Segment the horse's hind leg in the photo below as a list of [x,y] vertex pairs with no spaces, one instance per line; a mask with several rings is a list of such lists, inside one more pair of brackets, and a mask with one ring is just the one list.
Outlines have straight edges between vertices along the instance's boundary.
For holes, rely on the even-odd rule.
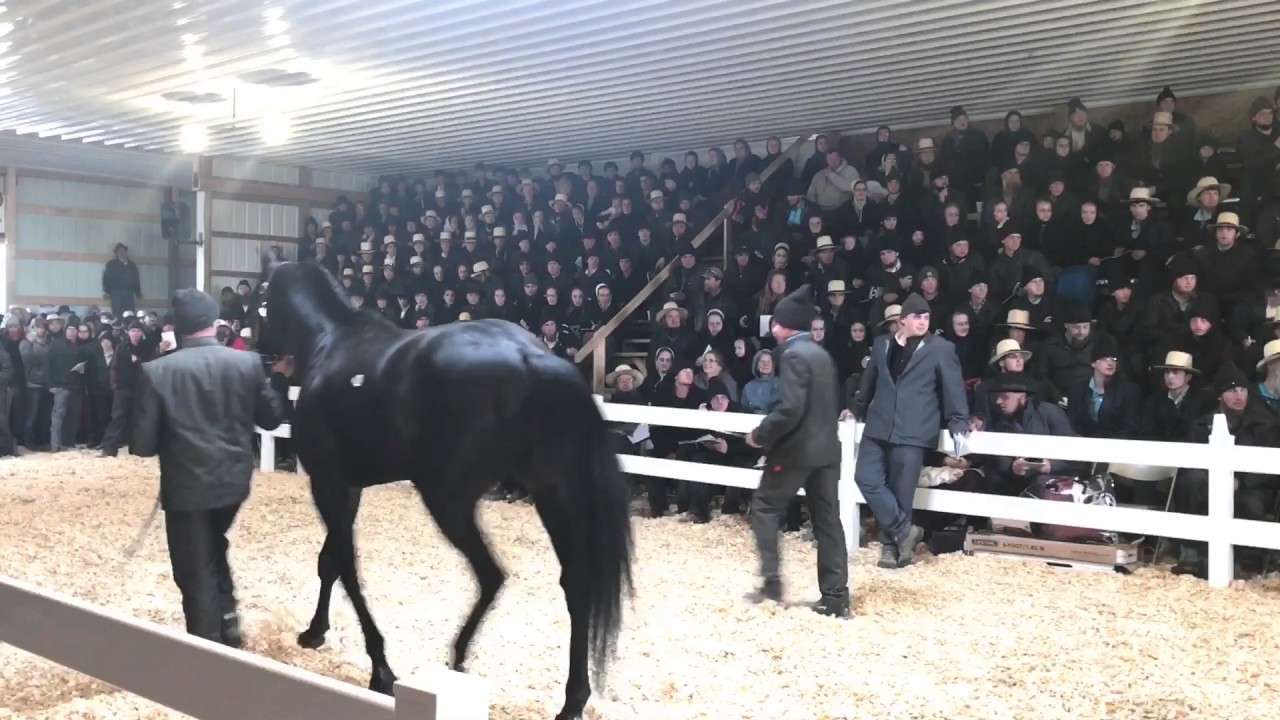
[[326,545],[337,568],[338,575],[357,615],[365,640],[366,650],[371,661],[372,669],[369,689],[386,694],[392,694],[396,677],[390,668],[385,655],[385,642],[373,619],[365,601],[358,576],[354,543],[354,513],[350,508],[352,499],[346,487],[333,491],[319,487],[320,481],[313,476],[313,497],[329,532]]
[[452,665],[455,671],[464,672],[468,648],[484,616],[492,604],[505,581],[505,574],[494,559],[476,523],[474,503],[468,510],[443,506],[449,501],[433,496],[427,503],[428,508],[443,534],[464,556],[472,567],[479,590],[477,599],[454,643]]
[[[320,581],[320,590],[315,612],[308,629],[298,635],[298,644],[304,648],[316,649],[324,645],[326,634],[330,627],[330,606],[333,587],[339,578],[339,567],[334,548],[336,537],[334,533],[328,532],[318,559],[318,574]],[[361,496],[361,490],[355,489],[350,492],[348,508],[352,525],[357,515]]]
[[543,497],[535,495],[535,505],[541,520],[549,535],[562,568],[560,582],[564,592],[571,623],[569,675],[565,691],[565,704],[555,720],[576,720],[581,717],[591,693],[589,670],[589,606],[583,594],[586,584],[581,576],[581,564],[576,561],[569,517],[559,504],[554,494]]

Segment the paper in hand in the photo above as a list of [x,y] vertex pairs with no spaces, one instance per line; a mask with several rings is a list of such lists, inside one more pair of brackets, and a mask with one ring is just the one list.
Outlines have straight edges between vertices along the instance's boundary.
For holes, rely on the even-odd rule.
[[161,333],[162,342],[166,342],[170,344],[171,347],[176,347],[176,339],[174,331],[165,331]]
[[962,433],[958,434],[952,433],[951,436],[953,447],[951,453],[955,458],[963,457],[970,453],[968,446],[969,437],[968,433]]

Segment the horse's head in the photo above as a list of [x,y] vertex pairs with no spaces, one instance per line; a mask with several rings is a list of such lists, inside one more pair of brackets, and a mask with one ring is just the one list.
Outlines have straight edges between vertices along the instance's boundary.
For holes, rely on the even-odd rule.
[[262,297],[258,312],[258,349],[265,356],[293,355],[307,357],[322,335],[350,318],[354,311],[344,299],[337,283],[325,270],[316,264],[282,260],[269,250],[263,253],[261,280]]

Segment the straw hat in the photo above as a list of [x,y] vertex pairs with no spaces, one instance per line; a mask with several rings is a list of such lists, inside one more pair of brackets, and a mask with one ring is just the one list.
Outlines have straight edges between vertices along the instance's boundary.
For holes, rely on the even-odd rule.
[[917,154],[927,150],[935,150],[934,142],[932,138],[921,138],[917,144]]
[[502,185],[493,185],[490,191],[490,195],[497,194],[504,194],[505,191]]
[[1212,223],[1208,227],[1215,230],[1219,227],[1229,227],[1237,229],[1239,233],[1243,233],[1247,232],[1248,228],[1240,223],[1239,217],[1236,213],[1230,212],[1223,212],[1218,215],[1216,222]]
[[374,266],[367,264],[362,267],[362,274],[374,274],[375,270]]
[[412,243],[416,243],[423,242],[425,243],[426,239],[425,234],[421,233],[415,233],[412,237]]
[[675,213],[672,217],[672,223],[683,223],[687,224],[687,217],[685,213]]
[[389,244],[393,244],[396,242],[396,238],[392,235],[386,235],[383,239],[383,245],[384,247]]
[[633,379],[636,385],[642,384],[645,380],[645,376],[642,372],[624,364],[616,367],[614,371],[605,376],[605,382],[607,387],[615,387],[619,377],[623,375],[630,375]]
[[817,238],[816,243],[816,251],[830,250],[834,250],[836,246],[830,236],[825,235]]
[[442,231],[439,236],[439,240],[444,241],[450,241],[453,237],[453,233],[450,231]]
[[473,230],[468,230],[464,232],[464,242],[468,241],[472,241],[476,240],[477,236],[477,232]]
[[1271,362],[1280,358],[1280,339],[1268,341],[1263,349],[1263,357],[1256,365],[1255,369],[1260,371]]
[[1162,125],[1171,127],[1175,124],[1172,113],[1166,112],[1157,112],[1153,114],[1152,125],[1155,126]]
[[487,205],[482,205],[481,212],[482,215],[493,214],[495,211],[494,206],[485,204]]
[[471,314],[465,311],[460,313],[457,318],[458,322],[466,321],[470,321],[473,319]]
[[345,277],[354,277],[355,273],[354,268],[348,267],[343,269],[342,275]]
[[553,200],[548,204],[553,207],[555,203],[561,202],[568,203],[569,199],[568,195],[561,193],[555,195]]
[[474,277],[490,270],[490,266],[487,262],[482,260],[475,263],[472,268],[473,276]]
[[502,226],[493,227],[492,234],[493,237],[507,237],[507,231],[506,227]]
[[423,256],[415,255],[410,258],[409,263],[412,266],[420,265],[424,263]]
[[1166,355],[1163,364],[1154,365],[1152,369],[1163,370],[1181,370],[1189,373],[1198,375],[1200,371],[1193,366],[1193,357],[1188,353],[1177,351],[1169,351]]
[[845,280],[838,279],[829,281],[827,285],[827,295],[840,295],[849,294]]
[[662,307],[658,314],[657,319],[660,322],[665,322],[666,315],[670,312],[677,312],[682,322],[687,321],[688,317],[688,310],[681,307],[675,302],[666,302]]
[[366,242],[361,242],[360,247],[360,253],[373,253],[374,251],[372,242]]
[[879,325],[884,325],[894,321],[899,321],[901,314],[901,306],[897,304],[885,306],[884,314],[884,318]]
[[1128,202],[1131,204],[1140,202],[1144,202],[1153,205],[1158,205],[1162,202],[1159,198],[1152,195],[1151,188],[1143,187],[1136,187],[1131,190]]
[[648,201],[651,202],[658,200],[665,200],[665,196],[662,190],[654,190],[649,193]]
[[1031,322],[1030,312],[1025,310],[1016,310],[1008,310],[1005,322],[999,324],[1002,326],[1027,330],[1034,330],[1035,326]]
[[1199,200],[1201,193],[1210,189],[1217,189],[1220,195],[1220,198],[1224,199],[1231,193],[1232,185],[1225,183],[1220,183],[1214,176],[1207,176],[1200,179],[1192,190],[1187,193],[1187,205],[1200,208],[1201,204]]
[[993,355],[989,361],[989,364],[993,365],[998,363],[1006,357],[1013,355],[1022,354],[1024,361],[1029,359],[1033,354],[1031,351],[1022,349],[1018,341],[1013,339],[1005,339],[997,343]]

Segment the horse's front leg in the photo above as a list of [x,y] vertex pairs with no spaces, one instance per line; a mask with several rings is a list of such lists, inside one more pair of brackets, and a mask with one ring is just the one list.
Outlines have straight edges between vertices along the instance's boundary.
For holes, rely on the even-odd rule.
[[297,641],[302,648],[317,649],[324,645],[326,633],[330,628],[330,606],[333,587],[339,578],[339,568],[332,549],[335,541],[335,533],[328,532],[318,559],[318,574],[320,581],[320,589],[316,608],[308,628],[299,634]]

